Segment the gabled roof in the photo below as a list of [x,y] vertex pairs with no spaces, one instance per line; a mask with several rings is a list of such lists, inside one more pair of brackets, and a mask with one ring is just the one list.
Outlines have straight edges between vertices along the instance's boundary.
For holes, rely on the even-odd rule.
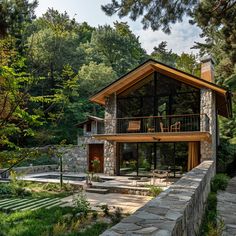
[[86,120],[83,122],[76,124],[76,127],[81,128],[83,128],[83,125],[92,122],[90,121],[95,121],[102,122],[103,120],[103,118],[98,117],[90,115],[88,115]]
[[90,98],[90,101],[97,103],[101,105],[105,105],[105,99],[109,96],[114,93],[118,94],[140,81],[155,71],[159,72],[172,78],[200,89],[205,88],[213,90],[216,93],[217,107],[220,115],[227,117],[229,117],[232,115],[231,102],[231,94],[228,90],[217,85],[185,72],[169,66],[152,59],[149,59],[142,64],[137,67],[126,74],[122,76],[98,92]]

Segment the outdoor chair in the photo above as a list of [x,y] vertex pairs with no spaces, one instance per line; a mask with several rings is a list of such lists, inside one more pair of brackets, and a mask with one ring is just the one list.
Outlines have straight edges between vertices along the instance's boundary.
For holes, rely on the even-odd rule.
[[161,132],[169,132],[169,127],[164,127],[164,125],[161,121],[160,123],[160,128]]
[[170,132],[180,132],[180,128],[181,124],[180,122],[176,122],[175,124],[171,125],[170,130]]
[[141,125],[141,121],[139,120],[132,120],[134,121],[129,121],[128,128],[127,127],[127,132],[139,132],[140,130]]

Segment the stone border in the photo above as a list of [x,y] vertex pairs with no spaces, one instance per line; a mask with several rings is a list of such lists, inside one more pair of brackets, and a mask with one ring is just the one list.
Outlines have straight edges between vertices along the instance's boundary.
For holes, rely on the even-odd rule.
[[210,182],[215,173],[215,166],[213,161],[204,161],[199,165],[188,173],[175,183],[168,189],[136,211],[134,214],[124,219],[119,223],[103,233],[102,236],[135,235],[164,236],[193,236],[198,234],[200,229],[208,195],[210,191]]

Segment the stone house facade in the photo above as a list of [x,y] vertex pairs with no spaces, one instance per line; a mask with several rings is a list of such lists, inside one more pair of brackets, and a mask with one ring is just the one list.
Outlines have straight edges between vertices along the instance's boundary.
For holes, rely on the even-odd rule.
[[152,169],[165,168],[172,168],[174,172],[178,169],[189,171],[201,162],[207,160],[216,160],[216,154],[218,142],[218,135],[217,115],[228,117],[232,116],[231,107],[231,95],[229,91],[215,84],[214,77],[214,63],[210,56],[202,59],[201,78],[192,75],[168,66],[154,60],[149,60],[144,63],[106,87],[91,98],[91,101],[104,106],[105,110],[104,125],[104,130],[94,133],[87,143],[94,142],[99,142],[103,143],[102,169],[105,174],[112,175],[147,175]]

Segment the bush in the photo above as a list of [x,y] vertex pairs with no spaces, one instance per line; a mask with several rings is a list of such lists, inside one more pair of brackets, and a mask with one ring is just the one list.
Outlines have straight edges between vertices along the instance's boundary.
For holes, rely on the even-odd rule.
[[12,188],[10,184],[6,183],[0,183],[0,197],[11,195],[12,195]]
[[228,184],[229,178],[226,174],[217,174],[213,179],[211,183],[211,191],[213,192],[217,192],[219,190],[225,190]]
[[152,186],[151,186],[149,190],[150,194],[152,197],[156,197],[163,191],[160,187]]
[[75,205],[75,212],[78,213],[82,213],[82,215],[87,216],[87,215],[90,210],[91,209],[90,204],[87,199],[84,193],[82,192],[80,192],[77,197],[73,201]]
[[115,212],[111,215],[111,220],[113,224],[116,224],[120,222],[122,218],[122,208],[118,208],[120,207],[116,208]]

